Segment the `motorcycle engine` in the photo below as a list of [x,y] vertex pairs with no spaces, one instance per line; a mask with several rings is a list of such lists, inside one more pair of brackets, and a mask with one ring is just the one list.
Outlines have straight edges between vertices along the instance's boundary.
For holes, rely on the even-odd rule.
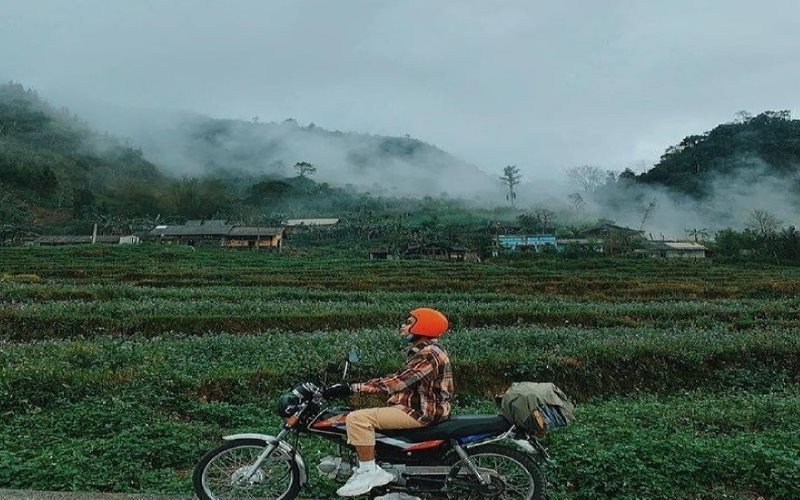
[[317,468],[324,475],[331,479],[342,481],[346,481],[352,474],[354,464],[347,460],[341,457],[325,456],[320,462]]

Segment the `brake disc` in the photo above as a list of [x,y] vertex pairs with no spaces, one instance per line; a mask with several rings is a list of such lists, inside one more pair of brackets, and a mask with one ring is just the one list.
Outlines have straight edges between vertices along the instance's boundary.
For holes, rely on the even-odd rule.
[[[238,469],[232,474],[231,479],[231,484],[234,485],[239,483],[246,474],[250,467],[251,466],[243,466]],[[253,473],[247,481],[248,484],[251,485],[260,483],[264,480],[265,476],[264,472],[259,468]]]

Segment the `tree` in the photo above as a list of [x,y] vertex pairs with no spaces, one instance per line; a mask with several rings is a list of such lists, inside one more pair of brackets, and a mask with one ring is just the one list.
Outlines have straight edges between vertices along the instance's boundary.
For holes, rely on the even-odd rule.
[[235,197],[230,193],[224,180],[217,178],[207,177],[200,180],[199,189],[200,199],[203,205],[203,210],[196,214],[202,217],[211,217],[230,206],[235,201]]
[[570,168],[567,171],[568,177],[580,188],[587,193],[593,193],[602,185],[605,178],[603,171],[598,167],[587,165],[583,165]]
[[746,227],[756,232],[763,237],[773,235],[779,231],[783,223],[782,221],[773,214],[766,210],[760,209],[754,209],[751,213]]
[[199,190],[199,184],[196,178],[185,177],[171,184],[169,190],[169,194],[174,208],[177,213],[187,217],[195,217],[202,209],[202,202]]
[[249,195],[246,199],[247,203],[258,206],[269,204],[273,205],[283,200],[288,197],[293,189],[291,185],[286,182],[279,180],[270,179],[256,183],[249,188]]
[[7,224],[11,225],[24,224],[29,224],[33,222],[33,215],[27,205],[15,197],[11,194],[4,191],[0,188],[0,224]]
[[34,191],[41,196],[49,196],[55,194],[59,185],[58,179],[51,167],[46,166],[34,175],[32,180]]
[[752,114],[744,110],[735,113],[734,123],[740,124],[749,122],[753,118]]
[[73,190],[72,196],[73,216],[75,218],[80,218],[89,215],[94,211],[96,198],[94,194],[91,190],[82,188],[77,188]]
[[499,178],[504,184],[508,191],[506,198],[511,204],[512,208],[514,207],[516,198],[516,193],[514,188],[520,183],[521,175],[519,172],[519,168],[515,165],[509,165],[504,168],[503,175]]
[[184,177],[171,185],[169,191],[173,207],[178,214],[191,218],[203,218],[210,217],[229,206],[234,201],[225,184],[221,179],[210,177],[200,179]]
[[122,182],[114,189],[113,202],[117,212],[130,216],[143,216],[149,214],[161,212],[162,202],[162,194],[157,187],[147,183],[143,183],[132,180],[127,180]]
[[555,212],[546,208],[537,208],[531,213],[524,213],[517,217],[517,221],[523,232],[543,234],[541,233],[553,233],[555,230]]
[[315,174],[318,169],[310,163],[302,161],[304,162],[298,162],[293,166],[298,172],[301,177],[304,177]]
[[685,229],[684,231],[688,236],[693,237],[694,241],[697,242],[701,241],[709,237],[709,231],[705,228],[692,228],[690,229]]
[[566,196],[574,208],[576,213],[580,213],[583,209],[585,207],[586,203],[580,193],[576,192]]
[[653,198],[648,205],[643,214],[639,229],[639,231],[643,231],[647,220],[651,218],[655,209],[657,205],[655,198]]

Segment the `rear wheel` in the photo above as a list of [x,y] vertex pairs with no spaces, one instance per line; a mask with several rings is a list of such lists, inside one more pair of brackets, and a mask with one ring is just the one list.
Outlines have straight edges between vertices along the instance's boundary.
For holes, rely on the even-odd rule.
[[516,449],[506,446],[494,444],[487,444],[474,447],[466,450],[471,460],[479,470],[487,471],[491,481],[486,485],[481,485],[477,478],[465,462],[455,455],[451,462],[452,466],[448,476],[447,494],[449,498],[468,499],[478,499],[489,498],[509,500],[540,500],[545,498],[543,475],[535,461],[527,455]]
[[296,498],[300,490],[300,470],[293,457],[278,447],[260,466],[249,479],[241,479],[249,467],[265,449],[264,441],[253,439],[238,439],[229,441],[203,455],[194,472],[193,483],[195,492],[201,500],[216,500],[246,498],[257,499],[273,499],[290,500]]

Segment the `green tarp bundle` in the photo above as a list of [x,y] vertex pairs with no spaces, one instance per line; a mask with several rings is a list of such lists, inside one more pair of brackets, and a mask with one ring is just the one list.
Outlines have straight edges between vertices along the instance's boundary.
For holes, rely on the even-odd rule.
[[503,396],[500,411],[503,415],[517,425],[531,432],[543,434],[563,426],[567,425],[575,420],[574,413],[575,407],[563,391],[551,383],[517,382],[512,384]]

